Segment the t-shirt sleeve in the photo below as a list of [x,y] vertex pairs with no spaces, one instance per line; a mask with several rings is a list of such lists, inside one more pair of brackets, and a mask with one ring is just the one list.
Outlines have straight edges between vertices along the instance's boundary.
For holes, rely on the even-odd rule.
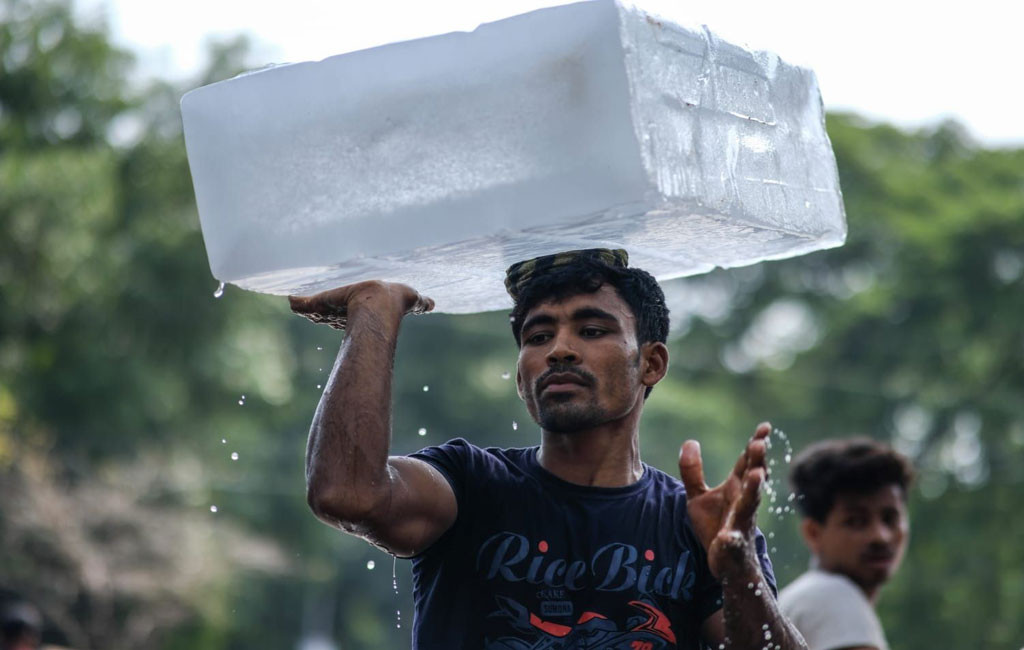
[[820,576],[812,574],[803,578],[804,583],[784,591],[779,603],[782,610],[804,637],[810,650],[835,650],[843,648],[865,646],[886,649],[887,645],[878,619],[868,602],[852,583],[832,576]]
[[483,451],[462,438],[456,438],[441,445],[424,448],[410,456],[428,463],[440,472],[448,482],[455,495],[460,515],[467,505],[466,500],[467,485],[471,482],[469,478],[476,463],[475,458]]

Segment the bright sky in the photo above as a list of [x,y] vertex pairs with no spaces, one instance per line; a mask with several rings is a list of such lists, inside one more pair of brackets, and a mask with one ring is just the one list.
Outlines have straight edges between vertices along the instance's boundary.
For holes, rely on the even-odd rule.
[[[787,61],[814,69],[828,110],[852,110],[870,118],[909,127],[929,125],[949,116],[963,122],[976,139],[990,146],[1024,146],[1024,56],[1021,49],[1024,3],[1019,0],[974,0],[970,2],[944,2],[913,0],[848,0],[842,3],[823,0],[638,0],[642,7],[686,25],[706,24],[724,40],[772,51]],[[87,15],[104,12],[117,40],[139,53],[145,75],[181,77],[202,67],[205,39],[248,33],[256,46],[254,64],[311,60],[391,42],[457,30],[472,30],[477,24],[563,2],[556,0],[284,0],[273,2],[249,0],[77,0],[80,13]]]

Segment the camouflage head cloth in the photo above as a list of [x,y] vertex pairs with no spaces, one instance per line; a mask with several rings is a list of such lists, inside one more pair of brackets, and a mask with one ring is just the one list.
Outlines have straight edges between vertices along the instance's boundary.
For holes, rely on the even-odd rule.
[[561,252],[515,263],[506,270],[505,287],[510,296],[516,301],[521,291],[531,279],[553,268],[566,265],[579,260],[590,260],[604,263],[613,267],[624,268],[628,267],[628,253],[622,249],[585,249]]

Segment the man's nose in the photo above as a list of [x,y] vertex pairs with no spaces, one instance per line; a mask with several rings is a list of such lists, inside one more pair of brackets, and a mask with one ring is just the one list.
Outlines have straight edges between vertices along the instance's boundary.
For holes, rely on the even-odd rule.
[[871,542],[888,545],[892,543],[896,535],[896,531],[884,521],[880,519],[876,519],[873,523],[871,529]]
[[571,336],[564,332],[559,332],[553,336],[547,357],[549,365],[554,365],[562,363],[577,363],[580,359],[573,343]]

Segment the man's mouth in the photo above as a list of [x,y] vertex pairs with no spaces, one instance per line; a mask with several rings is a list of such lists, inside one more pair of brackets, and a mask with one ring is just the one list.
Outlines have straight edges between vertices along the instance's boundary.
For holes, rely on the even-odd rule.
[[584,377],[572,372],[559,372],[548,375],[539,382],[539,388],[538,392],[542,394],[548,392],[561,392],[573,390],[588,385]]
[[862,561],[869,566],[882,567],[887,567],[892,564],[895,558],[895,554],[891,552],[874,552],[862,555]]

